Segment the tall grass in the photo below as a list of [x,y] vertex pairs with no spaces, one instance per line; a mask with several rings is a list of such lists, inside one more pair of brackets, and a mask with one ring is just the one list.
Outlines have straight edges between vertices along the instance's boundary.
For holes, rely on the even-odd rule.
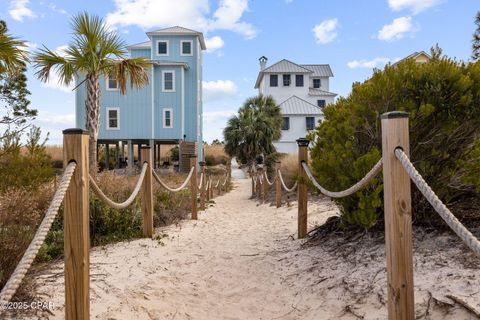
[[297,152],[292,154],[281,154],[280,159],[282,176],[284,180],[287,187],[291,187],[294,183],[296,175],[297,177],[298,175],[298,156]]
[[204,147],[204,153],[205,161],[207,166],[213,166],[221,164],[226,164],[229,158],[226,153],[224,149],[224,145],[223,144],[219,144],[211,145],[205,144]]

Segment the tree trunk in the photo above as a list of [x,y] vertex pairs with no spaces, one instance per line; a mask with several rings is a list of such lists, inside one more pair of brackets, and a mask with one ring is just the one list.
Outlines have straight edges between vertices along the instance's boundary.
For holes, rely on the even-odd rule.
[[91,176],[95,176],[98,170],[97,155],[97,144],[99,124],[100,113],[99,106],[100,88],[99,83],[99,74],[96,72],[87,75],[86,80],[86,85],[87,97],[85,101],[86,119],[86,128],[89,133],[89,168]]

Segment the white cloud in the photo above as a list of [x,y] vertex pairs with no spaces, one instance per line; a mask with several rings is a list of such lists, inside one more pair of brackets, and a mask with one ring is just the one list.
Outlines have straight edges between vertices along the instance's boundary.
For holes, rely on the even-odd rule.
[[376,57],[376,58],[369,60],[364,59],[360,60],[354,60],[347,63],[347,66],[352,69],[359,68],[375,68],[379,66],[382,66],[390,62],[394,62],[398,60],[399,59],[393,59],[382,57]]
[[49,3],[48,6],[52,11],[56,12],[61,14],[68,15],[68,12],[64,9],[58,7],[53,3]]
[[399,11],[403,9],[409,9],[411,10],[413,14],[417,14],[423,11],[433,7],[441,3],[443,1],[441,0],[388,0],[389,7],[393,10],[395,11]]
[[206,52],[209,53],[215,52],[217,50],[223,48],[224,44],[224,42],[222,38],[218,36],[213,36],[213,37],[205,39],[207,49]]
[[206,32],[217,30],[230,30],[242,34],[247,38],[251,38],[255,37],[257,32],[252,24],[241,21],[241,17],[248,9],[248,0],[221,0],[217,8],[213,14],[210,14],[209,0],[178,0],[174,1],[166,0],[114,0],[116,8],[115,11],[107,14],[106,19],[107,24],[114,26],[118,25],[122,26],[135,25],[140,27],[149,29],[155,27],[166,27],[178,25]]
[[234,82],[230,80],[218,80],[214,81],[202,81],[203,90],[203,94],[204,102],[208,103],[213,101],[226,99],[234,97],[238,94],[238,89]]
[[313,31],[315,38],[317,43],[324,44],[328,43],[332,41],[336,38],[337,34],[336,29],[338,25],[338,21],[337,17],[332,19],[328,19],[323,21],[319,24],[314,27],[312,31]]
[[[52,70],[49,76],[49,80],[46,82],[42,82],[41,86],[47,88],[58,90],[62,91],[66,93],[72,93],[73,88],[75,87],[75,83],[71,83],[69,86],[65,86],[65,85],[61,83],[60,78],[57,73],[56,70]],[[65,51],[68,46],[67,45],[64,45],[60,46],[55,49],[55,53],[65,56]]]
[[15,20],[22,22],[24,17],[30,18],[34,18],[38,16],[32,11],[32,10],[27,7],[30,1],[28,0],[14,0],[10,1],[10,8],[9,13],[11,17]]
[[46,111],[40,111],[39,114],[36,119],[37,122],[48,125],[61,125],[65,127],[73,127],[75,123],[75,114],[59,114]]
[[392,23],[387,25],[384,25],[382,29],[378,33],[378,39],[386,41],[392,41],[400,39],[404,37],[406,33],[412,33],[418,31],[418,28],[414,26],[412,22],[412,18],[408,16],[409,17],[401,17],[394,19]]
[[225,121],[236,114],[236,110],[221,110],[223,111],[218,111],[204,112],[203,116],[203,120],[207,125],[212,123],[213,122],[221,121]]

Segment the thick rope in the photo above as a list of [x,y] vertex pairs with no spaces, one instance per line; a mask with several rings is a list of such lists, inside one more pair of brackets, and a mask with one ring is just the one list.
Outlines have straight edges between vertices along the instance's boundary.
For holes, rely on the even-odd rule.
[[225,177],[225,179],[223,183],[222,182],[222,186],[225,186],[228,180],[228,178],[229,174],[227,173]]
[[361,189],[377,175],[381,171],[382,167],[382,159],[380,159],[370,171],[359,181],[355,184],[349,188],[345,190],[337,192],[333,192],[326,189],[321,186],[316,180],[310,170],[306,162],[302,162],[302,166],[306,173],[308,177],[315,186],[323,194],[330,197],[335,198],[339,198],[348,196],[353,194]]
[[34,237],[14,271],[0,293],[0,315],[4,309],[2,306],[10,301],[13,296],[20,285],[23,279],[30,267],[46,237],[57,214],[69,185],[76,166],[76,162],[70,162],[67,166],[62,177],[59,187],[56,191],[48,209]]
[[219,178],[215,186],[215,188],[219,188],[218,187],[220,183],[220,180],[222,179]]
[[152,171],[154,179],[163,187],[167,190],[171,192],[177,192],[185,188],[190,180],[193,174],[195,168],[193,167],[192,167],[185,181],[179,187],[175,188],[170,187],[164,183],[154,171]]
[[272,186],[274,183],[276,179],[276,177],[274,177],[273,181],[270,182],[270,180],[268,178],[267,172],[264,172],[264,176],[266,181],[268,184],[268,185]]
[[284,181],[282,174],[280,170],[278,170],[278,176],[285,191],[290,192],[294,191],[296,188],[298,184],[296,181],[293,186],[290,188],[287,187]]
[[131,195],[124,202],[120,203],[115,202],[106,196],[96,183],[93,177],[89,176],[90,184],[95,194],[103,201],[108,205],[113,208],[118,209],[123,209],[131,205],[137,196],[141,188],[144,179],[148,164],[144,162],[139,178],[135,187]]
[[199,183],[198,188],[199,189],[201,189],[203,184],[203,182],[204,176],[203,171],[200,175]]
[[432,206],[447,224],[461,239],[470,249],[480,256],[480,241],[469,231],[465,227],[452,213],[443,203],[433,191],[416,169],[410,161],[407,155],[399,148],[395,149],[395,154],[407,173],[418,188]]

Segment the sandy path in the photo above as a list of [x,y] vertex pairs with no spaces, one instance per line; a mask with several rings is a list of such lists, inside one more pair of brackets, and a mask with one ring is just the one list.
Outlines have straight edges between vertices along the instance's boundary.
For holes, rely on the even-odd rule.
[[[228,194],[215,198],[215,205],[200,213],[198,221],[183,221],[178,225],[156,230],[156,234],[165,237],[160,240],[145,239],[93,249],[91,253],[91,318],[103,319],[297,319],[302,312],[294,308],[298,299],[298,289],[285,284],[285,279],[290,273],[278,260],[285,260],[285,253],[298,255],[299,241],[293,240],[296,232],[296,207],[276,209],[266,204],[260,205],[250,199],[251,183],[249,179],[241,179],[242,173],[234,170],[234,190]],[[52,283],[51,274],[63,272],[63,264],[57,264],[38,279],[40,295],[55,303],[54,316],[50,315],[50,319],[63,319],[63,277],[57,277]],[[324,219],[333,212],[324,209],[336,210],[330,203],[326,204],[309,217],[311,225]]]
[[[234,191],[215,199],[215,205],[200,213],[198,221],[186,220],[177,225],[156,230],[157,240],[143,239],[93,249],[91,253],[91,319],[98,319],[353,319],[386,319],[386,288],[384,247],[382,243],[364,243],[359,246],[354,242],[342,247],[341,252],[329,243],[312,247],[301,247],[302,241],[296,240],[296,206],[276,208],[250,200],[251,184],[239,171],[234,171]],[[415,285],[416,317],[422,319],[474,319],[465,309],[444,298],[449,293],[459,295],[475,304],[480,300],[480,271],[477,260],[468,258],[473,264],[460,261],[456,257],[465,256],[462,246],[454,245],[450,236],[425,241],[417,246],[415,256]],[[54,313],[46,315],[51,319],[63,319],[64,288],[63,283],[63,263],[56,263],[37,275],[39,296],[46,301],[53,301],[55,305]],[[309,220],[310,228],[338,211],[330,201],[324,201],[309,203]]]

